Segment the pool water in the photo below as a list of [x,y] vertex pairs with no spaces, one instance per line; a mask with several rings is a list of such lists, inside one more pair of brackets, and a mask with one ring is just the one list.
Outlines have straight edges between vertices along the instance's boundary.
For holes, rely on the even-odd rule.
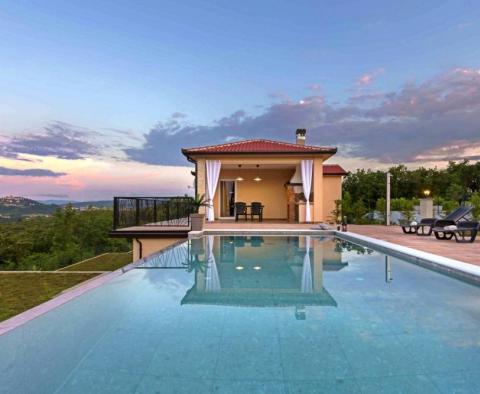
[[92,393],[96,392],[135,393],[241,393],[245,392],[266,393],[423,393],[480,392],[480,288],[407,262],[338,239],[321,237],[232,237],[208,236],[190,241],[148,259],[142,265],[22,326],[0,336],[0,393]]

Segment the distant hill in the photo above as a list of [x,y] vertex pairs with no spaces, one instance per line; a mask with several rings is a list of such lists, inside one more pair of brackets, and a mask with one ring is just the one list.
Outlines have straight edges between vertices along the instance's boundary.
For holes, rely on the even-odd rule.
[[59,206],[64,206],[68,204],[70,204],[74,207],[79,208],[86,208],[90,206],[98,208],[108,208],[112,207],[113,203],[112,200],[108,200],[86,201],[81,201],[61,200],[45,200],[41,203],[47,204],[51,204]]
[[10,221],[25,217],[52,215],[59,206],[49,204],[45,204],[24,197],[12,196],[8,196],[4,197],[0,197],[0,221]]
[[112,207],[112,201],[108,200],[92,201],[84,201],[80,202],[76,201],[58,200],[48,200],[40,202],[23,197],[15,196],[8,196],[4,197],[0,197],[0,222],[5,222],[14,221],[23,218],[38,216],[50,216],[58,209],[70,204],[75,208],[81,210],[89,208],[107,209]]

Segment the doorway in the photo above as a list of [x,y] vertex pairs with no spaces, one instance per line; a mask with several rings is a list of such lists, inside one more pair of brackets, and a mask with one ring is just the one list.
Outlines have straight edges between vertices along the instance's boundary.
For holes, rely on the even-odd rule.
[[220,218],[234,218],[235,200],[235,192],[236,186],[234,180],[220,180]]

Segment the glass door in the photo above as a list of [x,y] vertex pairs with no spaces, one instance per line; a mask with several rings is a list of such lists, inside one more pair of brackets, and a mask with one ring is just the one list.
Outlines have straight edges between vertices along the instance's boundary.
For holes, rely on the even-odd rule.
[[220,216],[226,218],[234,216],[235,192],[235,180],[220,180]]

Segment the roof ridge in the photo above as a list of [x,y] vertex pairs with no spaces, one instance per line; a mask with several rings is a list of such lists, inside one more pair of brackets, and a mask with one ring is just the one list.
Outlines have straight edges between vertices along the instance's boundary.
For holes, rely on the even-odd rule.
[[301,147],[307,149],[315,150],[320,149],[328,149],[333,147],[313,145],[301,145],[294,143],[283,141],[274,140],[262,138],[258,138],[254,139],[249,139],[230,142],[219,144],[200,146],[201,147],[183,148],[187,151],[192,150],[199,150],[197,151],[213,148],[222,148],[224,147],[240,145],[248,143],[257,142],[265,142],[274,144],[279,145],[284,145],[292,147]]

